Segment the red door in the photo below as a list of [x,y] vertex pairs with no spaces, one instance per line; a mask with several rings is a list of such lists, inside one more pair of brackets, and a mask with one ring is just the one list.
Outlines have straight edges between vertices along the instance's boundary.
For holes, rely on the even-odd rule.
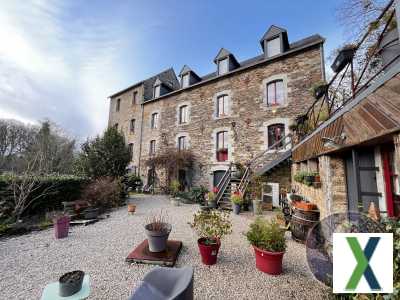
[[382,147],[381,153],[382,157],[383,169],[384,182],[385,186],[386,197],[387,213],[388,217],[394,217],[400,215],[400,201],[399,197],[395,194],[394,187],[396,174],[394,172],[394,148],[391,146]]

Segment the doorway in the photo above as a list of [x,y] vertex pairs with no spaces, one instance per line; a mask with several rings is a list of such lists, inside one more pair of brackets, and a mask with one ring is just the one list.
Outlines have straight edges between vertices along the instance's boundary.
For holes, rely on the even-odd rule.
[[219,171],[214,171],[213,176],[213,187],[219,186],[218,185],[226,172],[225,170],[217,170]]
[[363,148],[361,149],[352,149],[351,153],[345,158],[346,172],[347,198],[348,198],[348,211],[353,212],[360,212],[367,213],[371,202],[374,202],[376,207],[379,207],[379,199],[382,195],[378,192],[376,175],[379,170],[375,163],[374,148]]

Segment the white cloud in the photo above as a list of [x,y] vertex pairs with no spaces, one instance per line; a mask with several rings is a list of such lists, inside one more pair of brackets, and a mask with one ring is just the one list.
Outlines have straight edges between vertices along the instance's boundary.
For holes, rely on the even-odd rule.
[[117,71],[119,51],[122,47],[123,38],[123,30],[116,24],[111,23],[105,24],[103,20],[98,20],[82,17],[76,17],[76,8],[66,3],[47,0],[37,0],[28,5],[23,1],[4,1],[0,13],[0,46],[0,117],[6,116],[29,121],[50,118],[72,133],[80,136],[93,135],[99,132],[105,127],[108,115],[108,104],[106,97],[114,91],[120,79]]

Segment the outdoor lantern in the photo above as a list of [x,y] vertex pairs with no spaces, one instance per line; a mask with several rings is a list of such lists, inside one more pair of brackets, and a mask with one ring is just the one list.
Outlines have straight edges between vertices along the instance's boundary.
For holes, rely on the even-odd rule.
[[347,65],[351,62],[354,56],[356,50],[356,46],[352,45],[349,45],[342,48],[331,66],[332,70],[337,73],[341,71]]

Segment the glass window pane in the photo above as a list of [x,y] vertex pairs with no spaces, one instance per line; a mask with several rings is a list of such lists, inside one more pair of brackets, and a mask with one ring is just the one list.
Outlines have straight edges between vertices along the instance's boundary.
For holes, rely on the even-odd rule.
[[267,55],[270,57],[281,53],[280,44],[280,39],[279,37],[274,39],[267,41]]
[[284,104],[284,98],[283,85],[283,81],[281,80],[276,82],[276,103],[279,104]]
[[188,87],[189,85],[189,74],[185,74],[182,78],[182,87]]
[[275,104],[276,95],[275,94],[275,83],[269,83],[267,86],[267,103],[268,105],[272,105]]
[[219,61],[219,75],[224,74],[228,72],[228,58],[226,58],[224,59]]
[[155,96],[155,97],[159,97],[160,95],[160,86],[159,85],[155,87],[154,89],[155,91],[154,90]]

